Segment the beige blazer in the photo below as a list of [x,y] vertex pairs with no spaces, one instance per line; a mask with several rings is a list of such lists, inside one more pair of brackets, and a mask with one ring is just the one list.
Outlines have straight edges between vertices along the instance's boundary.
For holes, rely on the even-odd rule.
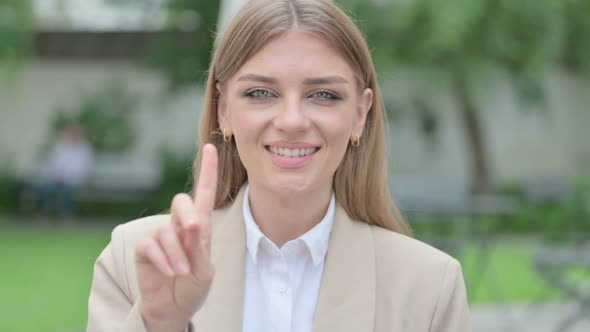
[[[471,332],[470,318],[463,277],[459,263],[448,255],[421,242],[384,229],[351,219],[341,207],[337,205],[334,225],[327,254],[314,323],[314,332],[392,331],[399,332]],[[114,228],[111,241],[96,261],[89,301],[87,332],[147,332],[136,304],[139,295],[134,258],[135,245],[143,238],[155,232],[159,226],[170,221],[169,215],[157,215],[136,220]],[[213,212],[212,259],[217,271],[205,306],[193,317],[191,329],[197,332],[241,332],[243,310],[244,265],[246,252],[244,223],[242,211],[243,189],[231,206]]]

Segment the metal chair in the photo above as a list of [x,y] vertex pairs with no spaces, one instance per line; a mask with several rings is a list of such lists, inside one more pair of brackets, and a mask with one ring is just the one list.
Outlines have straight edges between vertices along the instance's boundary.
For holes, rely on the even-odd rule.
[[549,249],[546,248],[538,252],[535,258],[535,266],[537,270],[544,279],[559,289],[576,302],[577,308],[572,314],[564,318],[554,331],[558,332],[564,332],[572,328],[577,321],[590,318],[590,289],[584,289],[585,285],[568,280],[565,274],[569,268],[582,268],[590,271],[590,242],[583,245],[579,244],[571,248]]
[[564,235],[560,240],[557,245],[553,244],[557,238],[544,234],[540,220],[531,220],[538,228],[541,234],[541,243],[534,256],[534,266],[540,276],[575,302],[578,308],[571,315],[564,317],[555,330],[557,332],[564,332],[572,328],[577,321],[590,317],[590,289],[586,290],[583,282],[575,282],[567,279],[566,273],[573,268],[584,269],[590,272],[590,236],[582,231],[579,226],[579,222],[585,218],[590,218],[590,214],[588,210],[589,200],[581,191],[576,192],[564,180],[557,177],[536,177],[529,179],[525,184],[524,191],[524,199],[530,203],[555,205],[567,209],[566,220],[564,220]]

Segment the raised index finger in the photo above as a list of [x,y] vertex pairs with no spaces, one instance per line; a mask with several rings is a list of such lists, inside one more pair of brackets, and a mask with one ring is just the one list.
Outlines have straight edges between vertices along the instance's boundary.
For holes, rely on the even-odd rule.
[[217,170],[218,160],[217,151],[214,145],[210,144],[206,144],[203,148],[202,158],[200,168],[199,176],[194,199],[196,216],[201,224],[206,229],[210,227],[210,220],[216,197],[217,183]]

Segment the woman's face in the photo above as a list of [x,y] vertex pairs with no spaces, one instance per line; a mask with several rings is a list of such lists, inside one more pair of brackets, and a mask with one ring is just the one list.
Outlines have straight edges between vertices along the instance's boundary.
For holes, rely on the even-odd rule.
[[292,31],[281,35],[268,43],[239,69],[236,74],[217,88],[220,92],[218,115],[220,126],[234,135],[240,158],[247,171],[249,184],[277,193],[308,193],[331,188],[333,176],[341,161],[352,136],[361,135],[373,98],[371,89],[360,90],[353,71],[343,57],[324,40],[306,32]]

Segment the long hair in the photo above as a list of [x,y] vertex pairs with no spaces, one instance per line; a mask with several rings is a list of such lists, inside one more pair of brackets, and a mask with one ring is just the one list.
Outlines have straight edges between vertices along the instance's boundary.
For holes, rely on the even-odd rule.
[[201,159],[201,148],[207,143],[212,143],[217,147],[219,155],[218,183],[215,208],[225,207],[231,203],[240,189],[247,180],[247,174],[237,152],[235,141],[225,142],[219,127],[217,115],[218,100],[217,83],[223,83],[238,71],[240,67],[268,42],[283,33],[294,29],[312,33],[323,39],[336,49],[352,68],[356,75],[362,92],[366,87],[372,89],[374,97],[372,106],[367,115],[364,131],[358,147],[348,146],[342,161],[334,175],[334,190],[336,198],[351,218],[380,226],[395,232],[411,235],[410,229],[393,201],[388,187],[387,164],[387,153],[385,145],[385,130],[386,116],[369,48],[362,34],[349,16],[329,0],[249,0],[234,18],[221,37],[213,55],[208,74],[201,124],[199,147],[193,170],[195,186]]

